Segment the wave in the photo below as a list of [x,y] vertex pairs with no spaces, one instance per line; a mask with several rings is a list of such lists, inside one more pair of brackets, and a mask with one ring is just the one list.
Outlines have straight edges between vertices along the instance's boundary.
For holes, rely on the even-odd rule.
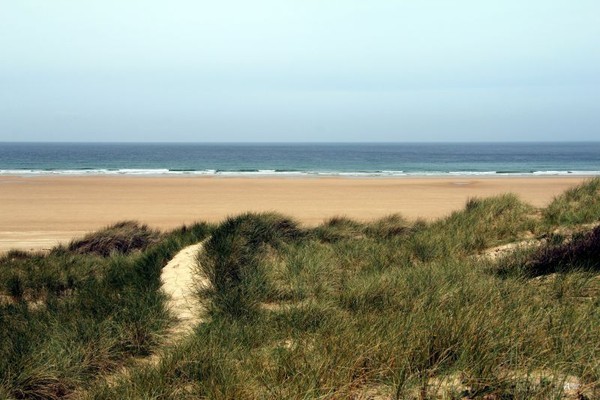
[[228,170],[214,169],[195,170],[191,169],[147,169],[125,168],[114,169],[106,168],[95,169],[91,168],[83,168],[81,169],[0,169],[0,175],[19,176],[88,176],[92,175],[123,176],[223,176],[241,177],[248,176],[330,176],[349,177],[398,177],[409,176],[418,177],[453,176],[540,176],[595,176],[600,175],[600,171],[561,171],[557,170],[539,171],[412,171],[390,170],[366,171],[327,171],[309,170],[259,169]]

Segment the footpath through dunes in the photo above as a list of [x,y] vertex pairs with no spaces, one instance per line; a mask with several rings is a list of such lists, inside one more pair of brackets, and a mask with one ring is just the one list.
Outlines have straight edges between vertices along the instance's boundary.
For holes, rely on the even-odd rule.
[[183,248],[174,258],[170,260],[162,270],[161,276],[162,290],[168,297],[167,303],[167,307],[176,318],[175,324],[170,328],[164,344],[173,344],[186,335],[192,332],[193,328],[202,321],[202,316],[204,312],[203,308],[197,296],[198,289],[209,285],[208,278],[197,275],[197,257],[199,253],[203,248],[205,241]]
[[[166,307],[175,318],[175,322],[167,331],[160,344],[151,355],[134,359],[132,364],[123,368],[116,372],[104,377],[104,384],[110,387],[129,380],[136,369],[145,366],[156,366],[169,351],[192,333],[193,329],[204,320],[205,311],[197,295],[198,289],[211,285],[207,278],[198,273],[197,260],[206,240],[187,246],[178,252],[163,268],[161,272],[161,289],[167,296]],[[78,399],[92,399],[89,392],[75,393],[71,398]]]

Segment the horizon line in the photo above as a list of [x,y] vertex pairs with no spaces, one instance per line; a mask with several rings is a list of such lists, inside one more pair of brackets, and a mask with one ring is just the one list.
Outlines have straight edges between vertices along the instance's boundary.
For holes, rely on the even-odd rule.
[[239,144],[250,145],[255,144],[259,145],[264,144],[364,144],[479,144],[537,144],[582,143],[600,143],[600,140],[521,140],[517,141],[513,140],[484,140],[468,141],[464,140],[456,141],[73,141],[67,140],[49,141],[45,140],[35,141],[17,141],[9,140],[7,141],[0,141],[0,144],[197,144],[216,145]]

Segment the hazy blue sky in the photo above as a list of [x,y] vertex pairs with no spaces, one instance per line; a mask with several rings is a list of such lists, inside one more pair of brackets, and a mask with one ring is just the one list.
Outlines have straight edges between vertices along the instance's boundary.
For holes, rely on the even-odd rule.
[[424,141],[517,140],[600,140],[600,0],[408,0],[272,0],[164,1],[104,0],[0,0],[0,140],[135,141]]

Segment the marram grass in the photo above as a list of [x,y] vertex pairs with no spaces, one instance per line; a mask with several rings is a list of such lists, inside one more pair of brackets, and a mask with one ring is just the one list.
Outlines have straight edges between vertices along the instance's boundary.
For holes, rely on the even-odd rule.
[[[313,229],[302,228],[288,217],[272,213],[249,213],[227,219],[217,227],[197,226],[195,233],[172,233],[138,253],[105,257],[64,253],[47,256],[14,254],[0,262],[2,277],[19,276],[6,283],[2,290],[15,301],[2,307],[3,355],[21,367],[18,371],[3,363],[0,398],[41,398],[66,396],[78,388],[86,388],[84,398],[95,399],[385,399],[589,399],[600,398],[600,287],[597,228],[582,226],[583,233],[558,237],[553,232],[558,228],[600,220],[600,200],[593,190],[595,179],[556,199],[547,209],[537,210],[511,195],[469,201],[464,209],[434,222],[408,221],[396,214],[367,224],[338,216]],[[168,351],[157,364],[134,367],[126,377],[90,380],[100,371],[112,370],[132,356],[152,352],[160,341],[152,339],[169,324],[157,283],[162,264],[181,247],[208,234],[212,234],[199,258],[198,272],[209,278],[212,287],[198,291],[208,310],[208,319],[189,337]],[[485,256],[489,248],[534,237],[540,245],[521,249],[495,260]],[[43,268],[29,266],[28,256],[49,267],[58,283],[72,282],[68,290],[54,290],[56,284],[37,276]],[[48,339],[22,338],[9,332],[8,326],[21,326],[21,331],[48,332]],[[31,309],[31,300],[42,287],[43,313]],[[56,324],[65,317],[67,304],[76,322]]]
[[[11,252],[0,259],[0,275],[3,284],[0,308],[0,399],[55,399],[67,397],[77,390],[85,389],[100,375],[114,370],[131,358],[149,354],[160,341],[160,336],[168,326],[171,318],[164,305],[164,297],[158,290],[161,269],[176,252],[186,245],[203,239],[210,229],[203,223],[169,232],[143,250],[127,254],[117,251],[101,256],[95,251],[81,253],[78,249],[56,248],[47,255]],[[112,242],[102,231],[103,242]],[[88,242],[93,234],[84,239]]]

